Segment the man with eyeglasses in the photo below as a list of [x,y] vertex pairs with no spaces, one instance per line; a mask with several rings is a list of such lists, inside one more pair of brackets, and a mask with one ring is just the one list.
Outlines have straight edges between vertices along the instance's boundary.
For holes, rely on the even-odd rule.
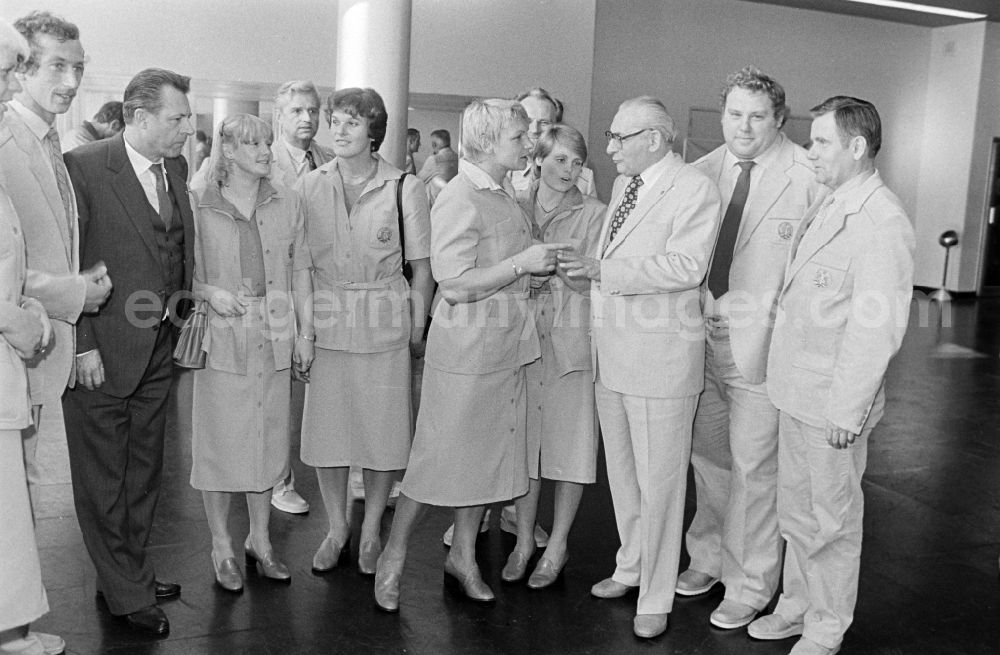
[[692,424],[704,374],[704,332],[699,289],[708,266],[718,227],[721,203],[713,181],[672,152],[675,124],[660,100],[645,95],[622,103],[607,133],[607,150],[619,171],[596,253],[560,252],[560,264],[569,276],[591,279],[592,345],[596,398],[620,543],[614,575],[594,585],[590,593],[599,598],[618,598],[638,586],[638,603],[632,629],[638,637],[651,638],[663,633],[673,604],[680,552],[687,470],[690,453]]
[[778,411],[768,398],[765,377],[775,300],[784,276],[785,262],[795,229],[820,190],[804,150],[781,132],[788,113],[782,85],[750,65],[728,77],[721,96],[722,124],[725,143],[693,164],[717,184],[725,206],[719,236],[703,292],[707,331],[704,393],[700,397],[693,431],[692,462],[696,492],[696,513],[685,538],[691,565],[678,577],[677,594],[687,596],[703,594],[721,580],[725,586],[725,597],[710,617],[711,624],[724,630],[747,626],[772,598],[779,581],[782,548],[777,519],[777,469]]

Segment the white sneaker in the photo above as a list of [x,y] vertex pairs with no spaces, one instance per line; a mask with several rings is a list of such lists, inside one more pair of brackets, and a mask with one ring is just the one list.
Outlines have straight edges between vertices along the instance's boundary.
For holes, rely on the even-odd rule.
[[[502,531],[515,535],[517,534],[517,524],[516,507],[513,505],[507,505],[503,507],[501,514],[500,527]],[[534,539],[537,547],[543,548],[548,545],[549,536],[544,529],[536,523],[534,530]]]
[[37,632],[29,632],[29,637],[33,636],[39,641],[44,651],[45,655],[63,655],[66,645],[64,640],[57,635]]
[[[491,513],[491,509],[486,509],[480,527],[480,533],[484,533],[488,532]],[[452,544],[454,525],[453,523],[447,529],[442,538],[444,545],[450,548]]]
[[308,512],[310,508],[308,502],[297,493],[292,485],[281,481],[273,489],[271,501],[271,505],[275,508],[286,513],[297,514],[303,514]]

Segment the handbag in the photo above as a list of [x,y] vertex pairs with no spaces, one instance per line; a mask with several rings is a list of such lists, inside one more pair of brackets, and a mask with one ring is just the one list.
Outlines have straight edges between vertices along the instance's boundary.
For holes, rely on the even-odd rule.
[[206,353],[202,348],[208,324],[207,301],[199,301],[185,321],[180,330],[176,346],[173,352],[173,359],[176,366],[192,369],[204,369],[206,364]]

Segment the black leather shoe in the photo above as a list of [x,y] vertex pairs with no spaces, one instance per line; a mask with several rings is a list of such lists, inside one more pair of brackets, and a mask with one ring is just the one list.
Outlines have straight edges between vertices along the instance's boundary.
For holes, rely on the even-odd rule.
[[155,589],[155,597],[159,600],[179,597],[181,593],[181,587],[179,584],[159,581],[154,581]]
[[152,605],[123,616],[128,625],[135,630],[157,636],[166,636],[169,632],[169,622],[163,611],[157,605]]

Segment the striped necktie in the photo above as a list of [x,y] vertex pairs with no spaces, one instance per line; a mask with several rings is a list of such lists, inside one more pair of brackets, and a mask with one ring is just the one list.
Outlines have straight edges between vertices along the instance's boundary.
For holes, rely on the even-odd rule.
[[61,198],[70,234],[72,234],[75,220],[73,205],[72,191],[67,170],[63,161],[58,134],[55,128],[51,128],[46,135],[44,142],[49,155],[51,164],[56,180],[59,194]]

